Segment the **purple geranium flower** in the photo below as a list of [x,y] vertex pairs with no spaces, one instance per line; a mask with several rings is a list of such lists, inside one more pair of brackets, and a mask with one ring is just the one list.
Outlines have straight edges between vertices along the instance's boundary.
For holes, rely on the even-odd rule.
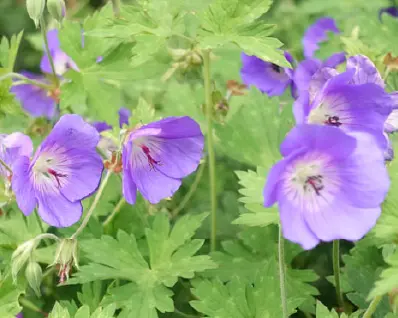
[[126,126],[127,125],[129,124],[129,118],[131,115],[131,111],[128,109],[124,107],[123,107],[118,110],[119,117],[119,125],[121,129],[125,123]]
[[387,7],[379,10],[379,18],[380,22],[382,19],[382,15],[385,13],[386,13],[393,17],[398,17],[398,8],[396,7]]
[[[385,139],[383,135],[383,130],[384,124],[391,112],[392,108],[392,102],[390,96],[378,85],[371,83],[356,85],[350,84],[355,73],[354,69],[350,69],[343,73],[335,76],[328,80],[322,89],[316,96],[313,102],[308,109],[304,108],[301,117],[296,118],[298,123],[308,122],[312,124],[325,125],[337,127],[346,131],[365,131],[374,135],[381,144],[385,146]],[[297,116],[299,112],[295,112],[296,117]]]
[[[289,68],[283,68],[273,63],[267,62],[255,56],[250,56],[243,53],[241,54],[242,62],[241,75],[243,83],[248,86],[252,85],[256,87],[261,91],[271,96],[275,96],[282,95],[288,86],[292,84],[292,78],[293,70]],[[288,52],[284,52],[286,59],[291,63],[293,63],[293,58]]]
[[[0,157],[11,169],[18,158],[22,156],[30,156],[33,150],[32,140],[27,136],[19,132],[16,132],[9,135],[4,134],[0,134]],[[0,176],[7,178],[11,177],[10,173],[0,164]]]
[[372,61],[367,57],[363,55],[355,55],[348,58],[347,63],[347,69],[354,69],[355,73],[350,83],[356,84],[360,84],[373,83],[383,88],[385,87],[384,82],[380,74]]
[[25,215],[29,215],[38,204],[38,213],[43,220],[50,225],[58,227],[69,227],[80,219],[82,212],[81,200],[90,195],[97,189],[102,175],[103,163],[96,151],[96,147],[99,140],[99,133],[78,115],[63,115],[51,132],[42,143],[31,160],[27,156],[19,158],[14,165],[12,181],[12,188],[15,194],[18,206]]
[[[56,105],[58,100],[58,96],[50,91],[44,88],[35,85],[29,84],[23,84],[21,85],[16,85],[12,86],[11,91],[20,102],[24,110],[29,113],[33,117],[45,117],[51,119],[55,117],[58,113]],[[48,86],[50,83],[44,76],[35,74],[28,72],[24,71],[20,73],[30,79],[36,80]]]
[[[54,63],[55,71],[58,76],[62,76],[67,70],[72,68],[77,71],[79,70],[75,63],[66,53],[61,50],[58,35],[58,29],[52,29],[47,32],[47,36],[49,47],[50,53],[53,59]],[[49,60],[47,54],[43,55],[40,66],[43,73],[52,73],[51,65]]]
[[324,17],[319,19],[313,24],[309,27],[307,29],[304,35],[302,42],[304,49],[304,55],[306,58],[310,58],[314,56],[314,54],[319,48],[318,44],[327,40],[327,32],[330,31],[336,34],[340,32],[336,25],[335,21],[331,18],[327,17]]
[[181,184],[181,179],[185,177],[196,170],[200,161],[204,145],[204,138],[199,126],[194,120],[189,117],[169,117],[141,127],[133,131],[129,134],[123,147],[122,157],[123,169],[123,193],[127,202],[131,204],[135,204],[137,189],[150,202],[154,204],[167,197],[172,196],[175,191],[177,191]]
[[23,313],[21,312],[22,313],[18,313],[16,316],[16,318],[23,318]]
[[279,209],[283,234],[285,238],[300,244],[305,249],[310,249],[314,247],[321,241],[331,241],[336,239],[359,240],[374,226],[381,212],[380,205],[383,201],[389,189],[389,178],[384,162],[383,152],[374,141],[371,135],[362,133],[356,134],[355,138],[334,127],[311,125],[299,125],[292,130],[281,145],[281,154],[285,157],[271,168],[264,190],[264,206],[269,207],[277,202]]

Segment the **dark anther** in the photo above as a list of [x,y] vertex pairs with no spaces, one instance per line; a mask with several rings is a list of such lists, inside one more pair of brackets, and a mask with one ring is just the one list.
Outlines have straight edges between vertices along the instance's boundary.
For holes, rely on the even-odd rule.
[[338,116],[328,116],[328,118],[325,122],[325,124],[333,126],[338,127],[343,124],[338,120],[340,120]]
[[315,175],[317,176],[309,176],[305,182],[304,186],[304,190],[308,189],[307,188],[307,185],[310,185],[313,189],[315,191],[316,195],[320,195],[320,192],[324,187],[322,180],[324,178],[320,175]]

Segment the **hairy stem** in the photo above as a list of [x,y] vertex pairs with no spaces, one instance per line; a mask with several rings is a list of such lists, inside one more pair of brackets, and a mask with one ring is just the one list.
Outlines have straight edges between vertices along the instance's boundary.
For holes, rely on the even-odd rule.
[[49,45],[47,37],[46,22],[44,18],[42,17],[40,20],[40,26],[41,31],[45,46],[45,51],[50,63],[51,67],[55,82],[57,87],[59,86],[59,79],[56,73],[55,66],[49,47]]
[[77,237],[83,230],[87,225],[89,221],[91,216],[95,209],[100,199],[107,184],[112,173],[112,169],[109,169],[101,183],[101,184],[95,196],[94,200],[87,213],[82,223],[76,231],[71,237],[71,239],[76,239]]
[[202,163],[197,171],[195,178],[188,192],[182,200],[176,209],[171,213],[172,217],[176,217],[184,208],[191,198],[195,192],[202,178],[205,166],[205,163]]
[[123,196],[119,201],[115,207],[112,212],[103,223],[103,226],[106,227],[110,224],[119,211],[126,202]]
[[43,83],[39,81],[33,80],[26,77],[21,74],[10,72],[0,77],[0,81],[7,80],[5,79],[12,78],[18,79],[21,81],[17,82],[14,82],[13,84],[14,86],[19,85],[30,84],[46,89],[50,89],[51,87],[50,85]]
[[383,296],[376,296],[372,301],[366,311],[363,316],[363,318],[371,318],[374,312],[376,311],[377,307],[382,299]]
[[280,291],[281,296],[282,314],[282,318],[288,318],[287,299],[286,287],[285,266],[284,245],[284,238],[283,238],[281,226],[279,226],[278,248],[278,255],[279,269]]
[[111,0],[112,4],[113,12],[114,12],[114,16],[118,18],[119,16],[120,18],[120,0]]
[[0,160],[0,164],[11,174],[12,174],[12,170],[1,158]]
[[217,228],[216,226],[217,210],[216,177],[215,156],[214,150],[213,131],[213,122],[212,117],[213,109],[212,94],[211,85],[210,62],[210,50],[203,50],[203,69],[204,85],[206,106],[207,128],[207,146],[208,156],[209,170],[210,188],[211,210],[211,251],[215,251],[216,247],[216,234]]
[[333,243],[333,266],[335,285],[336,293],[338,304],[341,309],[344,309],[344,301],[343,296],[341,291],[340,276],[340,246],[339,240],[334,240]]

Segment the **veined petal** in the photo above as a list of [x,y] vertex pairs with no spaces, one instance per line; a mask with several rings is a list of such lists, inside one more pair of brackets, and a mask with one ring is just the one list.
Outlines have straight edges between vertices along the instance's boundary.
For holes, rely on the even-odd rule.
[[17,204],[21,211],[26,215],[31,214],[36,206],[37,203],[34,190],[33,185],[30,174],[30,161],[28,157],[21,157],[14,163],[13,167],[12,188],[15,194]]
[[129,204],[135,204],[136,200],[137,191],[137,187],[134,181],[133,182],[132,172],[132,168],[128,155],[131,154],[131,143],[126,144],[123,149],[123,154],[122,158],[123,168],[123,195],[126,200]]
[[371,60],[367,57],[363,55],[356,55],[349,58],[347,62],[347,69],[355,69],[355,74],[352,79],[351,83],[358,85],[360,84],[373,83],[383,88],[384,88],[385,84],[380,74],[375,66]]

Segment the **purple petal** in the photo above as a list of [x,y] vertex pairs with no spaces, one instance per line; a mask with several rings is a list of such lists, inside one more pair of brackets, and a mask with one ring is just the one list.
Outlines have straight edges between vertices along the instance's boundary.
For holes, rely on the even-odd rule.
[[338,75],[338,71],[333,68],[326,68],[326,67],[318,70],[312,77],[310,81],[308,91],[310,104],[315,98],[315,97],[321,90],[324,86],[328,80]]
[[338,33],[340,32],[336,25],[334,20],[328,17],[324,17],[319,19],[312,25],[307,29],[305,33],[302,41],[304,49],[304,56],[307,58],[313,57],[314,54],[319,48],[318,44],[327,40],[328,39],[327,32],[330,31],[334,33]]
[[363,55],[357,55],[349,58],[347,62],[347,69],[355,69],[355,74],[351,82],[356,85],[360,84],[373,83],[380,86],[380,87],[384,88],[385,84],[380,74],[375,66],[371,60],[367,57]]
[[137,192],[137,187],[133,180],[132,175],[132,170],[130,166],[129,155],[130,153],[131,155],[131,144],[127,144],[127,145],[123,147],[123,154],[127,154],[122,156],[123,170],[123,195],[126,200],[129,204],[135,204]]
[[[39,117],[43,116],[49,119],[54,118],[57,114],[56,103],[54,99],[48,96],[48,91],[34,85],[28,84],[24,84],[22,85],[16,85],[11,88],[11,92],[15,94],[16,97],[20,102],[25,111],[29,113],[33,117]],[[45,78],[41,76],[26,72],[22,72],[21,74],[31,79],[34,79],[46,83]]]
[[388,133],[392,133],[398,131],[398,109],[394,109],[390,114],[387,119],[384,125],[384,131]]
[[281,174],[282,174],[286,167],[287,161],[285,160],[281,160],[272,167],[269,172],[267,178],[266,184],[263,190],[264,204],[265,207],[270,207],[275,204],[278,198],[278,182],[279,184]]
[[123,107],[121,108],[120,108],[118,112],[119,116],[119,125],[121,129],[125,123],[127,126],[129,123],[129,118],[131,115],[131,111],[128,109]]
[[248,86],[255,86],[261,91],[268,94],[270,96],[277,96],[282,95],[285,90],[291,83],[291,79],[284,69],[272,63],[266,62],[262,60],[255,56],[250,56],[243,53],[241,54],[242,62],[242,67],[240,71],[243,83]]
[[96,60],[97,63],[99,63],[103,61],[103,56],[98,56]]
[[97,131],[99,133],[104,132],[102,131],[112,130],[112,126],[108,124],[105,122],[92,122],[91,124]]
[[388,7],[386,8],[382,8],[379,12],[379,19],[381,22],[383,13],[386,13],[393,17],[398,17],[398,8],[396,7]]
[[[57,50],[60,49],[60,44],[58,34],[58,30],[56,29],[52,29],[47,31],[47,39],[50,52],[51,51]],[[45,50],[45,47],[44,48]]]
[[302,92],[308,91],[309,85],[310,82],[313,75],[318,71],[321,66],[321,61],[317,59],[311,58],[309,59],[303,60],[303,61],[299,63],[294,73],[293,80],[298,89],[299,95],[299,97]]
[[49,186],[42,189],[40,191],[36,191],[36,195],[38,202],[38,213],[42,220],[48,224],[52,226],[59,227],[68,227],[79,221],[81,217],[82,213],[82,206],[80,201],[74,202],[70,201],[57,191],[57,187],[50,187],[54,184],[45,184]]
[[18,148],[19,150],[19,155],[22,156],[30,157],[32,155],[33,149],[33,145],[31,140],[29,136],[26,135],[19,132],[15,132],[7,136],[3,141],[4,146],[8,148]]
[[279,210],[283,236],[287,239],[293,242],[301,245],[304,250],[309,250],[315,247],[321,240],[317,237],[308,226],[305,219],[305,215],[307,211],[292,205],[290,201],[284,200],[279,203]]
[[16,201],[19,208],[25,215],[30,215],[33,211],[36,206],[37,202],[34,189],[33,184],[30,177],[30,161],[28,157],[21,157],[14,163],[13,167],[12,188],[14,192],[16,197]]
[[384,135],[387,141],[387,147],[384,153],[384,159],[387,161],[392,161],[394,158],[394,150],[392,146],[392,144],[387,133],[384,133]]
[[322,65],[324,67],[334,68],[343,63],[346,61],[345,52],[339,52],[341,53],[336,53],[332,55],[323,62]]

